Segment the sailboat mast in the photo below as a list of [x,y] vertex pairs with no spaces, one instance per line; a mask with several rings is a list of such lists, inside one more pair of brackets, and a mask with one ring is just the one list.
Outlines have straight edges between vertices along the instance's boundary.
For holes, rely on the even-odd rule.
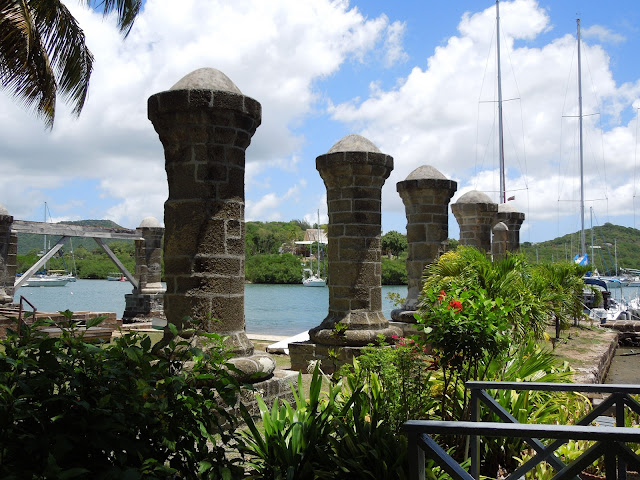
[[500,46],[500,25],[499,4],[499,0],[496,0],[496,18],[497,32],[496,36],[497,40],[497,73],[498,77],[497,81],[498,91],[498,118],[499,140],[499,159],[500,181],[500,203],[506,203],[505,184],[505,169],[504,156],[503,133],[503,119],[501,73]]
[[320,265],[319,261],[320,257],[320,233],[319,214],[319,210],[317,210],[317,241],[318,249],[317,256],[318,254],[317,261],[317,276],[320,277]]
[[580,167],[580,201],[581,223],[581,254],[586,254],[586,246],[584,222],[584,179],[583,156],[583,123],[582,100],[581,69],[581,48],[580,25],[580,20],[578,17],[577,22],[578,57],[578,93],[579,115],[579,145]]

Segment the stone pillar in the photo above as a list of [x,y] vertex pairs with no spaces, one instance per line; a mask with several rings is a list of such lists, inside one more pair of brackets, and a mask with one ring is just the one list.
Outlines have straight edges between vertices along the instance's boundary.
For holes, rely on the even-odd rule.
[[135,240],[135,256],[136,260],[135,275],[138,282],[138,288],[133,290],[133,294],[125,294],[125,310],[123,316],[123,322],[142,321],[148,321],[151,317],[163,318],[163,297],[165,290],[161,283],[162,273],[161,267],[162,257],[162,238],[164,234],[164,229],[155,217],[146,217],[136,230],[144,240]]
[[17,266],[17,234],[12,231],[13,218],[4,206],[0,205],[0,305],[13,302],[14,287],[13,289]]
[[460,228],[460,245],[472,246],[488,253],[491,253],[491,229],[495,222],[495,217],[498,209],[497,205],[485,194],[476,190],[472,190],[461,196],[456,203],[452,204],[452,210]]
[[164,258],[167,287],[164,304],[167,321],[182,326],[185,317],[205,321],[207,330],[227,337],[229,347],[235,356],[233,363],[252,380],[271,375],[275,367],[273,359],[266,354],[254,355],[254,347],[245,334],[244,299],[245,230],[244,205],[245,151],[261,121],[261,104],[244,95],[228,77],[218,70],[207,68],[197,70],[184,77],[169,90],[151,96],[148,101],[148,115],[164,147],[169,196],[165,204],[165,227]]
[[492,229],[493,236],[492,240],[491,249],[493,260],[497,260],[505,257],[507,249],[508,243],[508,238],[509,230],[507,226],[502,222],[498,222]]
[[141,223],[137,230],[143,238],[143,241],[136,241],[136,274],[139,283],[138,288],[140,294],[153,294],[164,293],[165,290],[161,283],[162,273],[161,267],[162,259],[162,238],[164,234],[164,229],[155,217],[146,217]]
[[498,205],[498,212],[496,216],[496,220],[505,224],[508,228],[508,237],[507,250],[513,252],[519,251],[520,247],[520,230],[525,218],[525,214],[517,211],[514,207],[507,203]]
[[408,256],[406,262],[408,281],[408,292],[406,302],[401,308],[393,310],[391,314],[393,320],[408,323],[415,323],[414,313],[417,308],[418,298],[422,288],[422,277],[425,266],[436,261],[441,254],[445,252],[448,245],[448,208],[450,200],[457,189],[457,182],[448,179],[434,167],[426,165],[416,169],[403,181],[397,183],[397,190],[401,197],[405,206],[407,221]]
[[[382,311],[381,286],[381,190],[393,167],[393,158],[381,152],[372,142],[358,135],[348,135],[334,145],[327,154],[317,157],[316,166],[326,186],[329,219],[328,232],[328,269],[329,311],[327,316],[318,327],[310,330],[309,335],[312,341],[322,345],[340,345],[358,347],[378,342],[379,335],[388,338],[399,332],[390,326]],[[345,326],[342,330],[338,323]]]

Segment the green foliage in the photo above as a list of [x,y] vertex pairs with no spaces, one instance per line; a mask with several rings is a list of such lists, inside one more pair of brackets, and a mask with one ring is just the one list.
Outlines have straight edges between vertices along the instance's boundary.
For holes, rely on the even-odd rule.
[[294,247],[294,241],[303,239],[305,230],[300,227],[304,224],[300,221],[280,222],[261,222],[253,221],[245,223],[245,249],[247,257],[256,255],[277,254],[284,245],[287,251],[292,252]]
[[408,246],[406,236],[396,231],[392,230],[381,236],[381,247],[383,255],[386,254],[393,255],[397,257],[403,252],[407,250]]
[[356,375],[346,375],[347,385],[329,383],[329,393],[321,394],[322,378],[317,364],[309,388],[309,398],[305,398],[300,375],[297,390],[292,388],[295,399],[294,407],[284,400],[281,405],[277,400],[269,410],[261,397],[257,395],[263,428],[262,433],[247,411],[241,407],[248,430],[244,432],[240,449],[250,460],[251,478],[292,480],[302,478],[332,479],[339,478],[362,479],[397,479],[406,478],[406,440],[400,432],[392,430],[390,423],[386,421],[384,406],[385,399],[380,382],[373,373],[364,385]]
[[285,284],[296,284],[301,282],[302,274],[302,267],[299,258],[292,254],[288,253],[283,254],[261,255],[256,255],[247,259],[245,265],[245,270],[246,278],[249,282],[254,283]]
[[[593,260],[600,273],[613,275],[615,260],[614,242],[617,243],[617,254],[619,267],[630,268],[640,268],[640,230],[631,227],[627,227],[605,223],[603,226],[593,226],[594,244],[604,248],[594,250],[595,257]],[[521,251],[529,263],[546,263],[564,260],[571,261],[580,249],[580,233],[576,232],[543,242],[533,244],[529,242],[522,242]],[[585,235],[587,242],[588,256],[591,258],[591,229],[585,229]]]
[[295,399],[295,407],[285,400],[280,404],[276,398],[270,410],[266,405],[260,395],[256,396],[260,411],[263,429],[262,433],[244,406],[240,406],[243,418],[249,430],[243,432],[239,450],[249,457],[249,464],[252,468],[252,478],[259,478],[267,480],[293,480],[301,478],[315,478],[319,466],[325,464],[327,456],[326,447],[333,430],[332,416],[336,408],[336,397],[340,388],[333,385],[327,399],[321,396],[322,377],[317,364],[310,385],[309,398],[305,397],[301,373],[299,374],[297,391],[292,387]]
[[[42,478],[110,479],[118,478],[139,479],[167,478],[177,473],[183,479],[229,478],[242,472],[234,461],[228,459],[223,444],[232,440],[234,421],[225,408],[235,404],[239,387],[229,372],[221,337],[206,333],[207,349],[201,349],[185,341],[172,341],[156,355],[152,351],[150,338],[134,333],[124,335],[108,345],[96,345],[83,341],[84,329],[72,327],[62,328],[61,338],[51,338],[38,329],[51,323],[38,320],[32,326],[20,325],[19,332],[10,331],[0,354],[0,477],[9,479]],[[185,361],[192,362],[192,368],[184,369]]]
[[395,435],[400,433],[402,425],[409,419],[428,419],[434,417],[438,405],[436,392],[441,390],[441,381],[435,377],[433,358],[425,353],[425,348],[411,339],[393,337],[397,342],[396,347],[364,347],[363,352],[352,365],[344,366],[339,373],[347,379],[347,383],[353,390],[358,385],[380,383],[380,391],[377,405],[378,413]]
[[408,281],[406,266],[406,259],[402,258],[390,259],[385,257],[381,257],[381,265],[382,285],[406,285]]
[[[518,342],[530,336],[541,339],[546,324],[553,314],[565,319],[579,299],[576,295],[574,279],[579,278],[579,271],[576,267],[554,270],[545,270],[531,267],[521,255],[509,254],[505,257],[492,262],[484,253],[472,247],[465,246],[446,253],[440,257],[438,261],[425,267],[423,294],[424,320],[428,321],[429,295],[442,290],[449,292],[453,284],[462,289],[478,286],[486,290],[487,298],[495,300],[501,298],[513,303],[507,319],[513,327],[514,337]],[[556,277],[553,287],[548,283],[552,277]]]

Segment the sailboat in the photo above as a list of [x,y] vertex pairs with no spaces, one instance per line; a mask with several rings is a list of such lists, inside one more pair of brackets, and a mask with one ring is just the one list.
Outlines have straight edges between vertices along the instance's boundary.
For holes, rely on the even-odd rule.
[[303,286],[310,287],[322,287],[326,286],[326,280],[320,276],[320,240],[321,238],[320,233],[319,214],[318,210],[318,217],[317,230],[316,241],[318,246],[317,255],[317,271],[318,272],[314,273],[312,267],[312,260],[311,263],[311,268],[307,268],[303,270],[303,281],[302,279]]
[[[64,286],[71,281],[76,281],[74,276],[69,274],[61,275],[59,271],[48,271],[45,263],[44,273],[36,274],[29,278],[27,282],[22,285],[24,287],[57,287]],[[42,252],[43,256],[47,252],[48,248],[47,241],[47,235],[44,235],[43,251]],[[45,201],[44,208],[44,220],[46,223],[47,217],[47,204]]]

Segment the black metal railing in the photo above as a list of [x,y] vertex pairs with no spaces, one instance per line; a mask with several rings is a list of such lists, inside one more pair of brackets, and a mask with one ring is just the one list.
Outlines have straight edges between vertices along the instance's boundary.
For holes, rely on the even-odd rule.
[[[409,441],[409,456],[411,479],[425,479],[425,455],[432,459],[455,480],[479,480],[480,456],[479,437],[485,436],[521,438],[536,451],[535,455],[507,477],[507,480],[519,479],[541,462],[547,461],[557,472],[552,480],[573,479],[585,468],[603,456],[607,480],[626,480],[627,464],[640,471],[640,458],[625,444],[630,443],[640,443],[640,429],[625,427],[625,411],[627,407],[640,415],[640,404],[630,396],[640,394],[640,385],[558,384],[554,383],[506,382],[469,382],[465,385],[471,390],[471,422],[410,421],[403,425]],[[605,400],[574,425],[543,425],[521,424],[490,395],[486,390],[547,391],[609,394]],[[470,436],[471,471],[467,472],[430,437],[435,434],[461,434]],[[597,442],[566,466],[553,452],[569,440],[585,440]],[[615,408],[616,426],[591,426],[592,422],[611,408]],[[479,422],[481,401],[504,422]],[[547,446],[538,439],[553,439]]]

